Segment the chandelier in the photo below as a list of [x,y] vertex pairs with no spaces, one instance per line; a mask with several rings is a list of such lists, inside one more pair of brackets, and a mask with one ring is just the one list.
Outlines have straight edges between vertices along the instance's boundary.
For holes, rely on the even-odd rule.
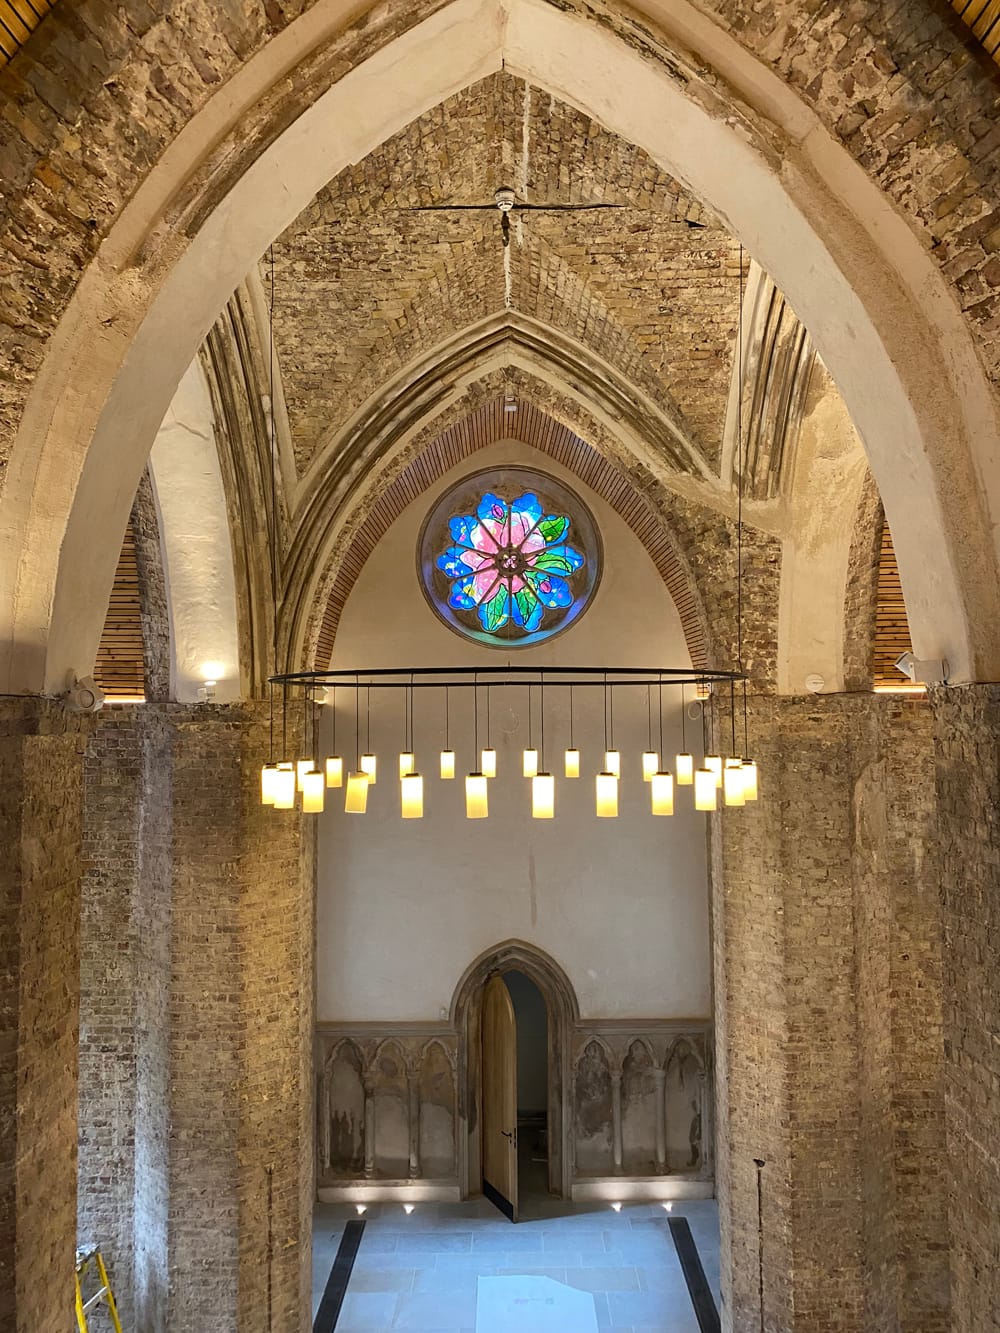
[[[472,715],[471,763],[465,778],[466,818],[489,818],[489,783],[501,777],[491,733],[492,691],[514,691],[527,705],[526,740],[517,777],[530,783],[532,818],[555,818],[557,786],[551,724],[546,738],[546,704],[557,691],[568,706],[568,727],[561,743],[560,780],[580,780],[584,768],[574,704],[578,690],[599,691],[603,705],[603,736],[590,738],[585,753],[603,755],[593,769],[595,815],[606,819],[618,816],[622,768],[630,764],[648,787],[650,814],[672,817],[678,788],[691,787],[694,810],[709,812],[725,807],[741,807],[758,799],[758,766],[748,753],[745,706],[742,755],[737,753],[736,684],[742,684],[745,704],[746,677],[742,672],[659,668],[562,667],[520,668],[508,666],[296,672],[271,676],[271,755],[261,770],[261,803],[276,809],[320,813],[331,790],[342,791],[345,814],[364,814],[381,766],[371,742],[371,699],[390,691],[402,700],[402,725],[398,758],[399,809],[404,820],[424,816],[425,782],[414,743],[414,702],[419,700],[422,726],[432,714],[432,694],[441,700],[435,765],[438,782],[454,781],[459,767],[451,739],[453,696],[465,696]],[[641,754],[623,756],[615,741],[615,703],[624,694],[633,700],[637,693],[644,699],[648,744]],[[664,692],[681,694],[681,747],[668,768],[663,736]],[[717,691],[729,689],[731,750],[726,755],[716,746],[707,703]],[[346,755],[337,750],[337,693],[353,706],[353,742]],[[316,703],[332,704],[334,717],[332,752],[320,753]],[[289,703],[303,712],[301,753],[288,752]],[[688,688],[700,702],[700,725],[691,722],[699,744],[688,748]],[[275,753],[275,694],[280,689],[281,753]],[[486,700],[484,733],[480,731],[483,694]]]

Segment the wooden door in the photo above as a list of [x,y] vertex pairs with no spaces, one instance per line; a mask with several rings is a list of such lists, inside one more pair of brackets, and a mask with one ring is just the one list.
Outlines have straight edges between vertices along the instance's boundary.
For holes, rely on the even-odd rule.
[[482,1015],[482,1128],[484,1193],[512,1222],[517,1220],[518,1194],[517,1151],[517,1093],[516,1026],[512,1000],[501,975],[497,973],[490,978],[485,986]]

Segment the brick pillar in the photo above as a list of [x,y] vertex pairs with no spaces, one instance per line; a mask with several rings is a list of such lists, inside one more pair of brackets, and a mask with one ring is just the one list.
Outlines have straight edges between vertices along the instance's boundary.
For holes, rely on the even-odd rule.
[[932,692],[938,755],[937,791],[940,834],[940,867],[946,942],[944,970],[947,1146],[950,1171],[948,1209],[951,1233],[954,1328],[959,1333],[987,1333],[1000,1323],[1000,1053],[1000,815],[1000,685],[957,686]]
[[[933,880],[934,825],[931,745],[926,706],[859,695],[753,701],[751,747],[761,766],[761,801],[716,817],[712,837],[715,940],[719,1179],[727,1330],[759,1327],[759,1256],[756,1158],[762,1159],[764,1324],[770,1333],[860,1333],[872,1329],[947,1329],[947,1280],[932,1219],[943,1192],[942,1158],[933,1151],[941,1135],[940,916]],[[926,1170],[914,1175],[914,1162],[926,1153]]]
[[87,723],[45,700],[0,700],[0,1016],[2,1020],[2,1059],[0,1063],[0,1289],[3,1293],[4,1327],[20,1333],[63,1333],[72,1321],[74,1256],[76,1239],[76,1146],[80,843],[82,760]]
[[265,739],[261,713],[251,705],[194,708],[168,705],[147,707],[140,919],[136,1140],[136,1305],[140,1331],[280,1333],[309,1327],[310,1224],[313,1193],[311,1068],[313,892],[311,850],[298,816],[259,807],[259,770]]

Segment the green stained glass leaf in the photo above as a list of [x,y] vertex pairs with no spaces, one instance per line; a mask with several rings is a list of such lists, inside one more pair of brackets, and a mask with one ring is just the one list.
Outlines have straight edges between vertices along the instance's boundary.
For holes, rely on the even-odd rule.
[[579,566],[574,564],[567,558],[564,547],[563,551],[550,551],[544,550],[538,553],[532,560],[532,567],[539,570],[564,575],[570,575]]
[[548,515],[541,519],[538,525],[538,530],[548,545],[561,540],[570,526],[568,517],[562,516]]
[[507,609],[508,589],[503,585],[498,592],[485,604],[481,611],[481,621],[485,629],[490,632],[494,631],[507,621]]

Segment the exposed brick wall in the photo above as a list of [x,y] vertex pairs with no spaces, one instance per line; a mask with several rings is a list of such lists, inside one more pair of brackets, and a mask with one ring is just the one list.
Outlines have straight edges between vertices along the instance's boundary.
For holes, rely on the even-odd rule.
[[0,1066],[0,1288],[4,1293],[5,1326],[13,1333],[64,1333],[73,1300],[73,1259],[76,1235],[76,1088],[79,975],[79,915],[82,760],[87,723],[45,700],[0,700],[0,837],[4,850],[0,883],[0,1042],[4,1056]]
[[768,1328],[828,1333],[876,1329],[947,1330],[948,1281],[939,1228],[944,1212],[940,957],[941,929],[934,858],[933,759],[929,721],[923,705],[874,695],[751,700],[751,749],[761,764],[761,800],[756,806],[723,814],[712,836],[720,1106],[720,1199],[733,1285],[732,1329],[756,1327],[758,1293],[755,1156],[767,1161],[763,1173],[765,1304]]
[[944,963],[947,1145],[950,1171],[948,1204],[951,1230],[954,1327],[965,1333],[985,1333],[1000,1324],[1000,1249],[997,1202],[1000,1197],[1000,1138],[997,1133],[997,1091],[1000,1086],[1000,1044],[997,1040],[1000,1003],[1000,894],[1000,803],[1000,685],[972,685],[931,691],[938,759],[937,801],[940,836],[940,880],[947,946]]

